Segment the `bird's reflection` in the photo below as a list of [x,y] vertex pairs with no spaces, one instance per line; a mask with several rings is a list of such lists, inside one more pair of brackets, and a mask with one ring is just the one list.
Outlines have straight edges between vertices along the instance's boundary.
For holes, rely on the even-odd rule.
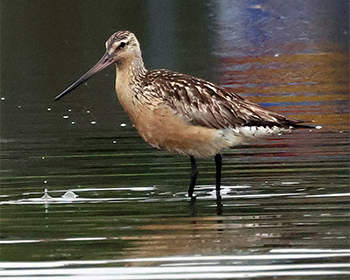
[[[223,213],[223,208],[222,199],[219,191],[218,193],[217,191],[216,196],[216,212],[217,216],[221,216]],[[194,196],[190,198],[190,215],[191,217],[195,217],[197,215],[196,202],[196,197]]]

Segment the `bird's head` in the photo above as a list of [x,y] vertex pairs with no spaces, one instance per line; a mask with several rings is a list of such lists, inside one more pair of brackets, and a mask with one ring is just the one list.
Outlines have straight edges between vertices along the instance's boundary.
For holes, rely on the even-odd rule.
[[106,45],[106,51],[105,55],[112,59],[113,62],[117,63],[117,64],[126,60],[130,60],[136,57],[141,57],[140,45],[134,34],[128,31],[118,31],[111,36],[106,42],[105,47]]
[[86,81],[95,74],[99,72],[108,66],[114,63],[118,65],[121,65],[127,62],[138,61],[139,65],[143,67],[141,52],[139,43],[134,34],[128,31],[118,31],[109,38],[106,43],[106,51],[102,57],[92,68],[69,87],[54,99],[57,100],[64,96]]

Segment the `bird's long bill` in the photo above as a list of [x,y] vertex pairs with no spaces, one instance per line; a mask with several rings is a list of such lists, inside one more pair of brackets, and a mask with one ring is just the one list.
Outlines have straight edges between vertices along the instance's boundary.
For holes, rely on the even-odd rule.
[[95,74],[113,63],[113,58],[109,56],[108,52],[106,52],[98,62],[86,73],[70,86],[57,96],[55,98],[56,101],[63,97],[63,96],[67,94],[86,81]]

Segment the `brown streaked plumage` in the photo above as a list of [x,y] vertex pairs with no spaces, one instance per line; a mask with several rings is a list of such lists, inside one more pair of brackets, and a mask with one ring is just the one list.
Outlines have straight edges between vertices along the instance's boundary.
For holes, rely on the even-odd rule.
[[191,180],[188,192],[190,197],[192,197],[198,172],[195,157],[215,156],[217,170],[216,175],[216,184],[217,196],[220,197],[221,171],[222,158],[220,151],[225,148],[246,142],[257,137],[284,132],[289,132],[294,128],[309,128],[314,126],[304,125],[302,121],[292,120],[262,107],[247,100],[230,91],[204,80],[187,75],[165,70],[158,70],[148,71],[144,66],[139,43],[133,33],[126,31],[119,31],[112,35],[106,43],[106,52],[97,64],[68,88],[54,99],[57,100],[74,89],[93,75],[111,64],[115,64],[116,70],[116,77],[115,86],[118,98],[121,104],[130,117],[134,125],[143,139],[154,147],[189,156],[191,160]]

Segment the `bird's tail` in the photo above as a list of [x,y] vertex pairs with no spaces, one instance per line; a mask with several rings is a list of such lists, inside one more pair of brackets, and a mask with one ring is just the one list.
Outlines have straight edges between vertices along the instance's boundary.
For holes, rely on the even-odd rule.
[[320,129],[323,127],[320,125],[316,125],[311,123],[314,121],[297,120],[292,120],[288,119],[289,123],[289,125],[293,127],[294,128],[298,128],[315,129]]

